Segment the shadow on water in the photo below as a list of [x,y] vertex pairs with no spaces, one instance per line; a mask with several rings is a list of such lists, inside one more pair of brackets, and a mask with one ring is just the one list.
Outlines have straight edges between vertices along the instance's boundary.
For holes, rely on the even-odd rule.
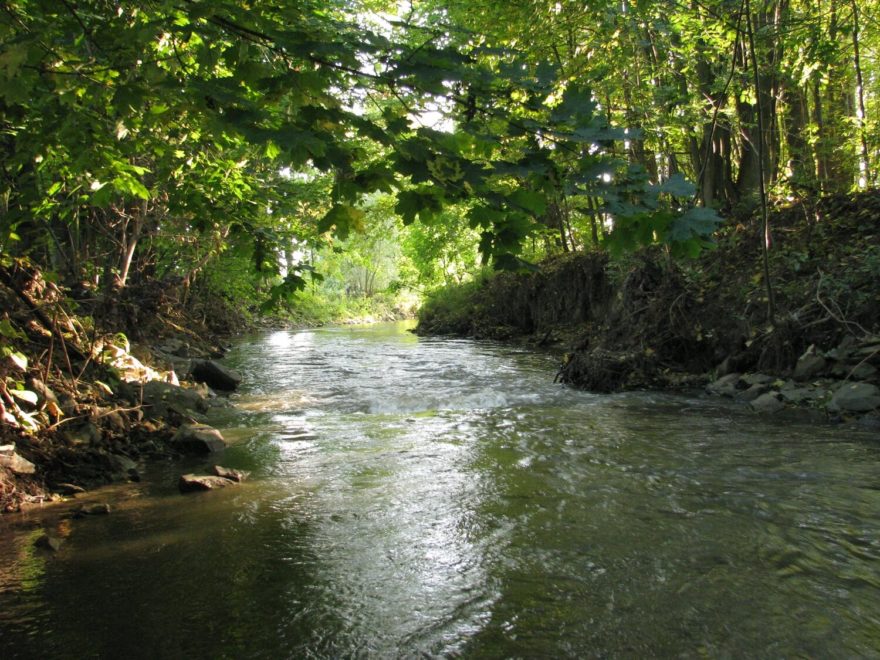
[[[241,342],[228,358],[249,383],[213,421],[234,441],[222,463],[254,471],[251,480],[238,489],[186,497],[175,493],[176,476],[199,465],[155,465],[138,488],[101,493],[115,502],[111,516],[60,522],[58,511],[8,520],[0,541],[0,654],[4,657],[439,657],[723,656],[871,656],[880,648],[880,443],[867,434],[810,423],[766,421],[720,401],[646,393],[598,396],[554,386],[552,357],[509,346],[453,340],[422,340],[393,326],[272,333]],[[67,539],[55,555],[33,547],[45,527]]]

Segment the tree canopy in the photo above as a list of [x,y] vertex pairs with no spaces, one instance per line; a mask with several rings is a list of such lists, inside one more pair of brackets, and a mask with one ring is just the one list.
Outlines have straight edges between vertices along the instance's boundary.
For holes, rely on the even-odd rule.
[[723,214],[753,210],[761,185],[790,196],[874,184],[877,141],[874,92],[865,85],[876,73],[876,3],[872,0],[762,0],[523,2],[436,0],[402,3],[344,1],[283,3],[198,0],[121,3],[104,0],[8,0],[0,12],[0,197],[3,203],[0,251],[37,258],[71,280],[85,279],[119,289],[135,278],[177,278],[189,285],[229,255],[247,255],[254,274],[275,278],[275,300],[305,286],[308,266],[283,268],[293,241],[331,248],[376,220],[375,194],[394,195],[394,203],[377,205],[408,224],[421,223],[424,250],[444,251],[435,239],[459,226],[444,244],[472,232],[483,258],[501,268],[528,268],[527,247],[537,237],[556,251],[603,245],[618,250],[659,242],[676,254],[694,254],[709,244]]

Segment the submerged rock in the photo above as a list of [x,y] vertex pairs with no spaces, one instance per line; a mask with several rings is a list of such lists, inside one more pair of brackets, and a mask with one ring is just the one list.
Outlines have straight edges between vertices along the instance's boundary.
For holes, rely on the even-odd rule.
[[237,484],[238,482],[224,477],[213,475],[206,475],[202,476],[193,474],[183,474],[178,481],[178,487],[181,493],[186,493],[215,490]]
[[34,544],[36,547],[56,552],[60,549],[63,542],[61,538],[47,534],[44,534],[37,538]]
[[761,395],[751,402],[750,405],[756,412],[767,414],[772,414],[778,412],[786,407],[784,402],[780,400],[779,395],[775,392],[768,392]]
[[216,429],[204,424],[185,424],[178,429],[171,442],[179,451],[186,453],[205,454],[220,451],[226,448],[226,443],[221,433]]
[[242,482],[249,476],[250,472],[225,467],[218,465],[214,465],[212,469],[214,475],[237,482]]
[[215,389],[225,391],[234,391],[242,381],[242,377],[235,371],[226,367],[215,361],[211,360],[200,360],[192,362],[191,371],[192,378],[198,382],[202,382]]
[[739,385],[741,378],[741,373],[730,373],[718,379],[706,387],[708,393],[721,396],[734,397],[739,389]]
[[72,512],[73,517],[80,518],[88,516],[107,515],[111,512],[111,508],[109,504],[105,503],[94,503],[96,504],[84,505],[77,508]]
[[55,484],[52,488],[61,495],[70,496],[85,493],[86,489],[78,485],[65,482]]

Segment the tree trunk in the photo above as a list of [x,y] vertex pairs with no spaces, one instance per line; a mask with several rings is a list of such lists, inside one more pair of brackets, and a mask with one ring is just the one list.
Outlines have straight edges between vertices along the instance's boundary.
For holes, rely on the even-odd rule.
[[856,77],[858,109],[857,115],[860,144],[860,170],[862,174],[859,184],[861,188],[873,183],[874,178],[872,174],[866,135],[867,116],[864,95],[864,82],[862,73],[860,49],[859,44],[860,27],[859,8],[856,0],[851,0],[853,19],[852,41],[853,45],[853,57]]
[[790,184],[794,189],[805,189],[812,192],[816,190],[816,164],[806,136],[807,127],[809,122],[807,99],[805,91],[796,85],[793,80],[787,79],[783,87],[785,139],[787,151],[787,167],[789,172]]
[[127,282],[134,254],[144,226],[146,222],[148,210],[148,204],[147,200],[142,200],[141,206],[133,215],[133,223],[130,236],[128,236],[127,228],[128,222],[123,226],[123,259],[120,271],[119,280],[119,287],[124,288]]

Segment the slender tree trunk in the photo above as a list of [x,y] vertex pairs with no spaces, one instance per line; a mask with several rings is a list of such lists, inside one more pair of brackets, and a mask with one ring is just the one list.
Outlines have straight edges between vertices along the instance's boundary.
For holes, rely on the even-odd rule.
[[[767,319],[770,324],[775,323],[775,296],[770,275],[769,262],[769,251],[771,241],[768,206],[765,184],[763,141],[760,137],[756,144],[759,173],[759,180],[760,200],[763,224],[762,258],[764,279],[767,298]],[[757,97],[760,98],[761,92],[759,71],[756,54],[754,32],[750,4],[750,0],[745,0],[746,22],[747,31],[754,83]],[[764,120],[760,102],[758,103],[757,120],[759,137],[764,135]]]
[[[756,14],[747,13],[748,33],[748,57],[743,56],[743,63],[751,62],[756,101],[752,104],[741,96],[737,101],[737,110],[740,122],[740,130],[743,139],[737,184],[737,196],[744,212],[748,213],[759,198],[761,186],[767,187],[777,180],[779,141],[776,118],[776,101],[779,91],[777,67],[782,55],[778,38],[773,46],[758,42],[754,34],[758,30],[775,34],[779,27],[787,2],[783,0]],[[747,1],[746,6],[747,12],[751,5]]]
[[125,287],[127,282],[131,266],[136,248],[146,221],[148,210],[148,201],[143,199],[140,208],[133,215],[133,224],[130,235],[131,236],[127,236],[127,227],[123,227],[124,247],[123,259],[119,279],[119,284],[120,288]]
[[853,24],[852,37],[857,90],[858,110],[857,114],[861,153],[860,158],[860,167],[864,183],[860,182],[860,186],[864,187],[873,182],[874,178],[872,173],[867,142],[866,131],[867,116],[864,95],[864,84],[862,72],[859,42],[860,28],[859,8],[856,0],[851,0],[851,5],[853,16]]
[[816,179],[816,166],[814,158],[806,137],[807,128],[809,121],[806,95],[803,89],[797,86],[793,80],[787,79],[783,87],[785,139],[787,151],[787,165],[790,175],[791,185],[795,188],[804,188],[814,191]]
[[831,166],[825,144],[826,140],[825,136],[826,132],[821,84],[819,74],[814,74],[812,82],[813,110],[813,122],[816,128],[817,138],[815,148],[816,174],[821,192],[827,192],[830,187],[830,178]]

